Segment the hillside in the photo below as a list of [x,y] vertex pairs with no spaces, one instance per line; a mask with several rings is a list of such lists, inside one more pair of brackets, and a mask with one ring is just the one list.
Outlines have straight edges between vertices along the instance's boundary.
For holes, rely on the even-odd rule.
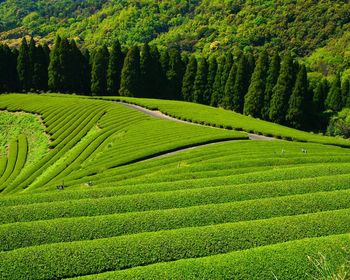
[[[24,125],[16,125],[18,131],[5,138],[7,152],[0,157],[0,279],[170,279],[272,279],[322,279],[324,271],[333,276],[340,275],[348,262],[350,241],[350,193],[349,189],[350,153],[348,140],[319,136],[251,118],[221,109],[187,102],[122,98],[123,100],[163,111],[183,120],[166,119],[159,113],[150,114],[143,109],[99,98],[57,94],[9,94],[0,96],[0,125],[9,119],[20,124],[22,115],[30,118],[37,135],[41,134],[47,141],[46,151],[30,162],[26,161],[35,151],[23,148],[29,136]],[[310,143],[247,136],[245,131],[305,141]],[[210,115],[213,127],[206,126]],[[318,262],[326,262],[326,266],[317,266]]]
[[[0,37],[3,41],[16,43],[16,39],[26,34],[32,34],[38,38],[43,38],[52,42],[57,31],[65,36],[78,38],[80,42],[89,47],[93,47],[104,43],[111,44],[116,38],[125,46],[129,47],[139,43],[150,42],[159,46],[168,47],[174,47],[187,52],[203,52],[207,54],[214,51],[224,51],[228,49],[248,49],[264,46],[278,50],[291,49],[297,56],[302,57],[308,56],[318,49],[324,47],[331,40],[341,38],[349,26],[349,1],[332,1],[328,0],[316,1],[238,1],[234,0],[220,1],[195,0],[187,1],[168,0],[159,2],[150,0],[116,1],[110,0],[102,0],[78,1],[74,0],[54,1],[39,1],[5,0],[0,5]],[[329,62],[330,71],[335,71],[331,61],[324,61],[322,57],[318,57],[317,63]],[[347,57],[342,57],[341,62],[337,61],[337,67],[343,66],[343,61],[347,62]],[[337,52],[331,56],[338,59],[342,51]]]

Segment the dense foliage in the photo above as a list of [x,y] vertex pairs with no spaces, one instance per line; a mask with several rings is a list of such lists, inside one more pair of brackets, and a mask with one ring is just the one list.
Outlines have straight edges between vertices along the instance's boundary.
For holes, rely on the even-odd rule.
[[16,40],[20,36],[30,34],[53,42],[55,32],[72,37],[80,38],[84,44],[93,48],[97,45],[106,44],[110,46],[118,39],[122,45],[130,47],[136,44],[149,42],[161,47],[174,47],[185,52],[202,51],[207,54],[217,51],[225,51],[231,49],[249,49],[263,46],[279,50],[289,49],[298,56],[302,57],[311,55],[308,60],[308,67],[325,74],[334,73],[340,68],[346,70],[349,66],[349,50],[348,45],[350,36],[348,31],[350,4],[345,0],[299,1],[248,1],[228,0],[224,1],[194,0],[189,1],[169,0],[158,2],[150,0],[119,1],[113,0],[99,0],[79,1],[75,0],[53,1],[43,1],[5,0],[0,2],[0,39],[5,40]]
[[[325,130],[329,113],[325,113],[326,108],[336,113],[349,105],[350,95],[350,84],[348,78],[337,75],[330,84],[325,80],[308,79],[306,66],[294,60],[289,51],[284,52],[282,62],[278,53],[268,53],[264,50],[254,56],[249,52],[227,53],[219,56],[213,55],[209,57],[181,55],[179,51],[173,48],[160,50],[145,43],[141,48],[134,46],[124,53],[117,40],[110,50],[104,45],[91,52],[78,48],[75,41],[58,36],[51,52],[47,45],[37,45],[32,37],[29,43],[24,38],[19,48],[11,51],[6,44],[0,47],[0,55],[3,59],[0,63],[0,78],[2,85],[0,92],[19,91],[55,91],[97,96],[110,95],[118,95],[130,97],[149,97],[165,99],[180,100],[221,107],[255,117],[300,129],[320,131]],[[11,70],[6,72],[7,67]]]

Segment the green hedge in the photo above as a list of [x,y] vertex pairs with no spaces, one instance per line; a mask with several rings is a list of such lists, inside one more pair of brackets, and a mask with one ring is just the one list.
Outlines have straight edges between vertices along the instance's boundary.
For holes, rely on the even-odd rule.
[[69,277],[99,273],[112,270],[121,269],[161,262],[220,254],[299,239],[346,233],[350,231],[350,209],[320,213],[245,222],[231,223],[212,226],[163,231],[88,241],[83,241],[68,243],[61,243],[29,247],[0,253],[0,279],[48,279]]
[[[272,279],[292,279],[296,280],[305,279],[326,279],[325,277],[333,275],[335,279],[341,279],[336,277],[341,275],[339,269],[348,263],[350,259],[349,251],[345,248],[350,248],[350,234],[344,234],[317,238],[305,239],[251,249],[248,250],[195,259],[189,259],[157,264],[118,271],[75,278],[73,279],[87,280],[118,279],[122,280],[175,279],[173,280],[193,279],[244,280],[249,279],[253,280]],[[325,257],[326,263],[322,266],[315,265],[316,262],[320,262]]]
[[0,191],[5,190],[6,190],[7,185],[7,181],[10,177],[13,172],[17,161],[18,149],[18,140],[14,140],[10,142],[9,147],[9,154],[7,163],[6,168],[1,178],[0,179]]
[[248,201],[222,204],[212,204],[194,207],[178,209],[161,210],[92,217],[83,217],[23,223],[19,223],[0,225],[0,250],[10,250],[23,247],[39,245],[49,243],[67,242],[71,241],[96,239],[136,233],[216,224],[249,220],[265,219],[273,217],[293,215],[340,209],[349,207],[350,203],[350,190],[325,193],[319,193]]
[[292,195],[312,192],[349,189],[349,183],[348,176],[343,176],[338,182],[335,176],[332,181],[326,180],[315,185],[315,181],[308,181],[305,183],[295,184],[295,182],[287,182],[286,184],[273,182],[261,185],[252,185],[213,187],[188,190],[171,191],[107,197],[98,198],[94,199],[92,198],[64,201],[48,202],[25,205],[2,207],[0,213],[0,223],[8,223],[52,219],[63,217],[94,216],[118,213],[135,212],[162,209],[181,208],[216,203],[222,203],[262,198]]

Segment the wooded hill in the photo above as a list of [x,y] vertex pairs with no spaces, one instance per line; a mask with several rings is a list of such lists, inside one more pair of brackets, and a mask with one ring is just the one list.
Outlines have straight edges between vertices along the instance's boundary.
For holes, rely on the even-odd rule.
[[80,1],[74,0],[52,1],[5,0],[0,2],[0,40],[18,44],[23,35],[30,34],[49,41],[54,41],[56,31],[68,37],[80,39],[81,43],[91,47],[105,43],[110,46],[117,38],[126,47],[147,42],[165,47],[174,47],[181,51],[192,52],[202,52],[207,55],[215,51],[224,51],[228,49],[249,51],[253,48],[262,46],[278,50],[290,49],[297,57],[309,57],[306,65],[314,70],[326,74],[348,69],[350,63],[349,52],[349,38],[350,4],[346,1],[315,0],[298,1],[294,0],[282,1],[278,0],[262,1],[224,0],[168,0],[162,1],[140,0],[123,1],[109,0],[98,0]]

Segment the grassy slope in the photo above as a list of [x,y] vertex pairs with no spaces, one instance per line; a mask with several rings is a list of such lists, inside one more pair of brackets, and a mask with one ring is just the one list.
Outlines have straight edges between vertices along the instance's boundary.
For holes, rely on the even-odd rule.
[[74,98],[63,95],[50,96],[28,95],[5,95],[0,97],[0,108],[16,111],[20,110],[42,114],[45,123],[51,139],[50,147],[53,149],[18,177],[7,188],[4,192],[16,192],[27,188],[34,190],[46,186],[53,188],[64,181],[66,185],[72,180],[82,179],[85,184],[89,180],[83,178],[115,167],[143,159],[155,155],[185,147],[211,142],[233,139],[244,139],[248,137],[243,133],[231,131],[221,131],[203,127],[197,127],[155,119],[115,103],[76,97]]
[[[90,275],[90,279],[143,279],[164,278],[181,279],[185,277],[195,279],[270,279],[275,274],[278,279],[303,279],[311,275],[318,277],[319,272],[307,257],[318,259],[320,252],[327,257],[332,273],[344,263],[349,252],[342,249],[349,246],[350,168],[350,150],[339,146],[287,141],[236,141],[201,147],[165,157],[130,163],[131,159],[136,159],[185,144],[183,137],[189,138],[193,143],[223,137],[242,137],[238,132],[215,129],[157,120],[136,111],[111,102],[62,95],[46,96],[9,95],[0,97],[0,106],[14,110],[20,108],[27,111],[41,113],[52,139],[53,152],[72,146],[58,157],[58,161],[25,191],[10,195],[0,194],[0,240],[4,240],[0,248],[0,279],[50,279]],[[203,109],[202,117],[211,112],[219,112],[216,121],[223,120],[222,113],[230,115],[234,113],[195,104],[181,103],[181,113],[184,104]],[[84,118],[92,121],[82,136],[77,132],[65,133],[69,127],[80,128],[74,123],[81,123]],[[69,184],[64,191],[55,190],[50,182],[57,184],[63,177]],[[78,111],[85,115],[104,113],[98,120],[79,116]],[[250,119],[250,124],[256,128],[260,122]],[[173,110],[179,103],[171,101]],[[273,129],[280,127],[267,123]],[[296,132],[285,127],[288,133]],[[85,185],[88,179],[93,186]],[[159,101],[160,106],[169,101]],[[237,121],[240,115],[234,114]]]
[[200,123],[206,125],[238,130],[242,130],[248,132],[290,140],[336,145],[350,147],[350,141],[344,139],[317,135],[290,128],[261,120],[256,119],[230,111],[219,108],[214,108],[209,106],[186,102],[180,101],[161,100],[153,99],[146,99],[123,97],[116,97],[115,99],[132,103],[145,107],[152,110],[158,110],[167,115],[180,119],[196,123]]

